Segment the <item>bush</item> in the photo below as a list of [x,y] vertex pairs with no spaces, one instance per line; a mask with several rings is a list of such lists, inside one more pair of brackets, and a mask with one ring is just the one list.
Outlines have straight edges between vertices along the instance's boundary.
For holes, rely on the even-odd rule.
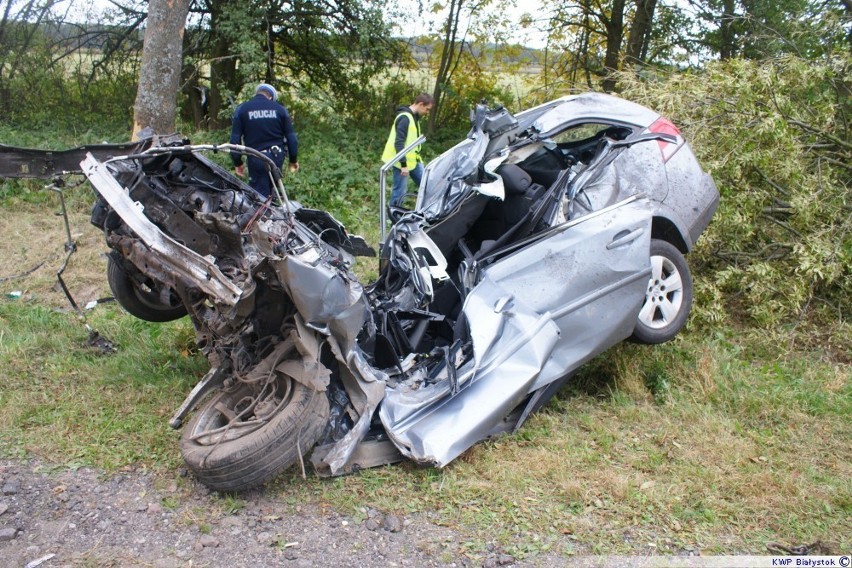
[[745,318],[765,328],[817,313],[832,317],[849,318],[852,289],[852,224],[850,220],[850,166],[852,155],[848,125],[850,58],[846,53],[818,61],[789,57],[760,61],[733,60],[711,64],[702,72],[678,73],[661,80],[642,80],[626,75],[621,78],[624,97],[649,106],[672,119],[683,130],[705,168],[712,174],[721,192],[720,209],[698,246],[692,263],[710,274],[697,280],[700,301],[696,302],[705,319]]
[[[135,54],[129,53],[123,57],[105,58],[102,50],[80,48],[70,54],[61,53],[65,46],[55,44],[50,26],[34,31],[30,42],[21,44],[18,36],[8,42],[12,46],[6,53],[0,53],[0,126],[28,129],[51,129],[69,131],[75,134],[85,132],[94,126],[101,131],[112,131],[120,128],[125,132],[123,139],[129,138],[138,74]],[[19,36],[29,28],[20,24],[12,28]]]

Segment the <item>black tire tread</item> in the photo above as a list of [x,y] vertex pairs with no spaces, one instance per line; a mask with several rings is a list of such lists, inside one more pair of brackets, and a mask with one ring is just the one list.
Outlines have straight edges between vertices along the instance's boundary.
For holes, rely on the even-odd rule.
[[107,278],[112,293],[116,300],[128,313],[140,319],[151,322],[166,322],[179,319],[187,314],[186,308],[182,305],[156,307],[144,302],[138,297],[136,285],[119,264],[110,257],[108,261]]
[[220,491],[243,491],[266,483],[295,463],[317,442],[323,431],[329,415],[329,403],[325,393],[316,391],[294,381],[292,398],[288,405],[259,430],[235,440],[224,442],[211,451],[211,447],[202,445],[188,437],[205,412],[214,412],[213,407],[226,393],[218,393],[200,409],[184,429],[180,447],[185,463],[201,482],[212,489]]

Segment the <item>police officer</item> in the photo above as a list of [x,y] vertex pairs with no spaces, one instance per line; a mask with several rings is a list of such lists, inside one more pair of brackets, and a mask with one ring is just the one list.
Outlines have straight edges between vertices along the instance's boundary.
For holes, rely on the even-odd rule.
[[[283,168],[284,158],[289,155],[289,172],[296,172],[300,169],[297,158],[298,152],[298,142],[289,113],[283,105],[277,101],[277,91],[270,84],[262,83],[257,86],[254,97],[237,107],[232,120],[231,144],[242,144],[260,151],[272,159],[279,168]],[[261,194],[268,197],[271,193],[271,180],[263,161],[250,155],[247,158],[250,185]],[[244,168],[241,154],[231,152],[231,156],[238,176],[244,176]]]
[[[411,105],[398,107],[395,119],[390,131],[382,157],[382,161],[386,162],[392,158],[404,148],[420,137],[420,118],[428,114],[433,105],[433,97],[426,93],[420,93]],[[393,167],[393,187],[390,201],[390,205],[398,207],[406,194],[409,177],[419,186],[424,170],[423,162],[418,147],[405,154]]]

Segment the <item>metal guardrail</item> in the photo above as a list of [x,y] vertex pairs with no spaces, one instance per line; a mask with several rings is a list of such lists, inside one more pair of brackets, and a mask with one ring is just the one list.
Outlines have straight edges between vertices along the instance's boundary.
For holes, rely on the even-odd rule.
[[384,244],[386,233],[387,212],[386,205],[386,173],[395,163],[414,148],[423,143],[426,139],[425,135],[422,135],[402,150],[390,160],[381,166],[379,179],[380,187],[380,245]]

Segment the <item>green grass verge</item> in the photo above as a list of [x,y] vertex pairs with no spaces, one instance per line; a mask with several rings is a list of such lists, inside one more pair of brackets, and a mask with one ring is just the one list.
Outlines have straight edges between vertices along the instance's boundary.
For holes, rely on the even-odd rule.
[[119,346],[117,354],[107,356],[85,346],[87,331],[74,315],[4,298],[0,303],[0,366],[3,370],[3,380],[0,385],[0,452],[6,455],[36,455],[61,465],[90,464],[110,470],[137,464],[147,467],[176,467],[180,460],[177,448],[177,433],[168,430],[167,420],[194,383],[206,370],[206,360],[193,355],[194,335],[188,321],[157,325],[136,320],[120,312],[117,306],[104,307],[90,317],[90,325]]

